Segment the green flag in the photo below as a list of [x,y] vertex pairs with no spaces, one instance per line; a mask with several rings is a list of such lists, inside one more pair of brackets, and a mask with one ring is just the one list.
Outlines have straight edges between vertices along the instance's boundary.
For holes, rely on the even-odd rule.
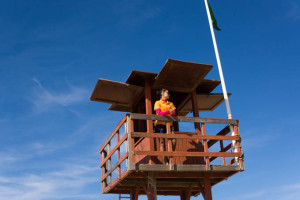
[[218,27],[217,22],[217,21],[214,15],[211,7],[209,3],[208,2],[209,10],[211,15],[212,25],[213,23],[213,28],[219,31],[220,31],[222,30]]

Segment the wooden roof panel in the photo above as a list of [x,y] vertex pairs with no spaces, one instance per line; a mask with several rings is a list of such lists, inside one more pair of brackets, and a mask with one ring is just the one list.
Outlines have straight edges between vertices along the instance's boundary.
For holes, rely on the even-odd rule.
[[134,103],[138,101],[143,91],[143,87],[141,87],[124,83],[117,82],[103,79],[98,79],[97,83],[92,94],[90,98],[93,101],[97,101],[107,103],[116,103],[123,106],[130,106]]
[[197,87],[196,89],[196,93],[210,93],[222,82],[219,80],[207,79],[203,79]]
[[132,112],[132,108],[131,106],[127,106],[116,103],[112,103],[108,109],[109,110],[117,111],[126,112]]
[[[213,93],[209,94],[197,94],[197,98],[198,110],[201,111],[212,111],[221,104],[224,100],[223,94],[221,93]],[[185,115],[190,112],[192,112],[192,102],[190,98],[185,105],[178,111],[179,113]],[[230,94],[232,93],[228,93],[228,96],[232,95]]]
[[155,78],[158,74],[156,73],[148,72],[133,70],[132,71],[126,81],[127,84],[130,84],[144,87],[144,83],[146,79],[150,79],[151,81],[152,82],[153,82]]
[[192,92],[200,83],[211,69],[212,65],[188,62],[170,59],[168,59],[164,66],[156,78],[153,85],[153,89],[159,89],[166,88],[166,89],[178,92]]

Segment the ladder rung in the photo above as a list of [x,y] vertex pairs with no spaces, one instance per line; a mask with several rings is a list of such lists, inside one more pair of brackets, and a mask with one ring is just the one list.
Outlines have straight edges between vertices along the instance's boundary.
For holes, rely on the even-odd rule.
[[122,199],[130,199],[130,195],[129,197],[124,196],[126,197],[122,197],[120,193],[119,195],[119,200]]

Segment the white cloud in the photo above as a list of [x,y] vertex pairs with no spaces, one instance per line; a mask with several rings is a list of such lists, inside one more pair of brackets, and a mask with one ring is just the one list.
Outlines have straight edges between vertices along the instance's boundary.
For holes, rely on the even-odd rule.
[[64,199],[68,198],[77,199],[94,199],[99,198],[100,193],[84,194],[84,190],[91,184],[100,184],[99,178],[94,176],[99,171],[98,167],[91,167],[84,165],[74,164],[70,163],[69,165],[64,166],[64,168],[60,170],[38,174],[37,173],[25,174],[20,175],[16,176],[0,176],[0,199],[3,200],[30,200],[34,199],[37,200]]
[[29,98],[30,102],[32,102],[34,106],[34,109],[35,113],[39,113],[47,111],[52,108],[58,106],[66,107],[80,102],[87,101],[89,98],[89,91],[86,89],[69,85],[69,91],[59,93],[57,92],[52,92],[45,88],[41,83],[35,76],[32,80],[36,83],[36,85],[33,90],[33,92]]

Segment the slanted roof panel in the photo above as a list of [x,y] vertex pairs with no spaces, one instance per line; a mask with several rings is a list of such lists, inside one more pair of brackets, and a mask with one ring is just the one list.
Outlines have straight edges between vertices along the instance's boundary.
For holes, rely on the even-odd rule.
[[[197,94],[197,98],[198,110],[201,111],[212,111],[224,101],[223,94],[221,93],[212,93],[210,94]],[[188,113],[193,111],[192,106],[192,102],[190,98],[185,105],[177,112],[184,115],[185,115]],[[232,93],[228,93],[228,96],[232,95],[230,94]]]
[[129,76],[126,81],[127,84],[130,84],[144,87],[145,81],[146,79],[150,79],[150,80],[152,83],[157,75],[157,73],[147,72],[142,71],[132,70],[131,74]]
[[126,112],[132,112],[132,108],[131,106],[127,106],[115,103],[112,103],[108,109],[109,110],[117,111]]
[[164,66],[156,78],[153,85],[153,89],[157,89],[166,88],[166,89],[178,92],[187,92],[185,93],[191,92],[196,89],[196,88],[204,78],[211,69],[213,65],[202,64],[182,61],[170,59],[168,59]]
[[143,91],[143,87],[141,87],[124,83],[117,82],[103,79],[98,79],[97,83],[92,94],[90,98],[93,101],[97,101],[107,103],[116,103],[116,104],[129,107],[138,100],[141,95]]
[[210,93],[222,82],[218,80],[207,79],[203,79],[197,87],[196,89],[196,93]]

